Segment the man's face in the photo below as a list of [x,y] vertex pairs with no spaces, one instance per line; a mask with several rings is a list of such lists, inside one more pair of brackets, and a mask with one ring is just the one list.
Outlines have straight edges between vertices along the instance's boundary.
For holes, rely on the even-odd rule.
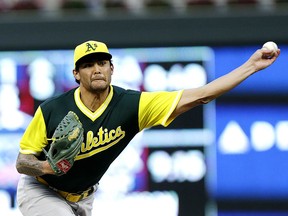
[[76,79],[80,81],[80,86],[84,87],[87,91],[96,92],[98,93],[107,90],[107,88],[109,88],[111,81],[111,76],[113,72],[113,64],[112,66],[109,60],[87,60],[79,65],[79,69],[78,71],[74,71],[74,75]]

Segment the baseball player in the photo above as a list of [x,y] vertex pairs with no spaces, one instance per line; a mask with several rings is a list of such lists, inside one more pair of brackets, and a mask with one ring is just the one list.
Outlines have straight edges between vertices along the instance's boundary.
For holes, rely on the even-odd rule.
[[[65,216],[91,216],[93,200],[99,182],[111,164],[119,155],[137,133],[143,129],[159,125],[167,126],[179,115],[198,105],[205,104],[225,93],[238,85],[252,74],[269,66],[276,60],[280,53],[280,49],[274,52],[272,58],[264,58],[273,51],[265,49],[258,49],[244,64],[227,74],[201,87],[170,92],[143,92],[125,89],[111,85],[111,79],[114,69],[112,57],[105,43],[97,41],[87,41],[74,48],[74,62],[75,66],[73,73],[75,80],[80,86],[58,96],[47,100],[39,106],[30,124],[26,130],[20,142],[20,150],[16,164],[18,172],[22,174],[19,181],[17,195],[17,200],[20,210],[24,216],[54,216],[58,215]],[[68,125],[75,120],[65,119],[67,112],[72,113],[75,118],[81,122],[83,129],[71,132],[73,127]],[[63,131],[70,134],[66,139],[65,144],[57,145],[57,137],[65,137]],[[77,145],[67,145],[71,141],[79,140]],[[64,118],[64,124],[58,125]],[[76,138],[82,133],[82,138]],[[58,157],[57,162],[53,156]]]

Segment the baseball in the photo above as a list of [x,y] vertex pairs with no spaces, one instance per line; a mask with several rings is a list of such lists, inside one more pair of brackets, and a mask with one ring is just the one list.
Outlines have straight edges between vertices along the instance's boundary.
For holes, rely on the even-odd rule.
[[271,51],[276,52],[278,49],[278,47],[276,43],[272,41],[268,41],[270,42],[266,42],[263,46],[262,48],[265,48]]

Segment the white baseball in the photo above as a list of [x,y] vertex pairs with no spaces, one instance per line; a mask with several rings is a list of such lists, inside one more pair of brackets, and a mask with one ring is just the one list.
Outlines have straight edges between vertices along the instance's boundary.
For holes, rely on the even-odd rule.
[[265,43],[262,48],[268,49],[269,50],[275,52],[278,50],[278,47],[276,43],[272,41],[269,41]]

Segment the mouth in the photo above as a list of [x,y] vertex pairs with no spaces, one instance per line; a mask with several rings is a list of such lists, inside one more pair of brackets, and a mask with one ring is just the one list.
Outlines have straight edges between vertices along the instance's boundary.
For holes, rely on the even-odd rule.
[[93,82],[94,81],[105,81],[105,78],[103,77],[94,77],[90,80]]

